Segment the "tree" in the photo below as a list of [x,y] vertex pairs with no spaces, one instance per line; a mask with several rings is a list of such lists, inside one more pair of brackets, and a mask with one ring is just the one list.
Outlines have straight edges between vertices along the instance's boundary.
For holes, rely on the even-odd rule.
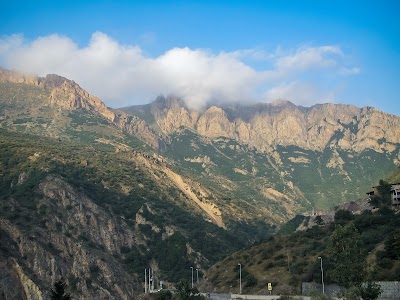
[[200,296],[198,291],[196,287],[192,288],[190,288],[189,282],[186,280],[181,279],[177,284],[176,287],[176,295],[178,300],[197,300],[204,299],[204,297]]
[[400,259],[400,229],[397,229],[397,230],[391,233],[388,238],[385,244],[386,255],[390,258],[395,259]]
[[350,223],[344,226],[338,225],[329,238],[328,247],[328,252],[332,263],[332,267],[329,271],[331,278],[340,285],[347,288],[354,286],[360,286],[364,279],[365,271],[365,260],[366,256],[363,250],[361,236],[354,224],[355,223]]
[[340,225],[344,225],[355,219],[354,215],[350,212],[351,211],[341,209],[335,212],[334,219],[336,224]]
[[378,186],[376,187],[377,191],[377,195],[372,196],[371,200],[371,204],[376,207],[380,208],[385,207],[390,207],[391,203],[391,184],[381,179]]
[[320,226],[324,224],[324,221],[320,215],[318,215],[315,219],[315,223]]
[[167,290],[163,290],[159,292],[152,295],[153,297],[150,299],[157,300],[170,300],[172,299],[172,295],[171,291]]
[[185,300],[190,299],[191,293],[191,289],[189,285],[189,282],[185,280],[180,280],[177,284],[176,288],[177,290],[177,295],[179,300]]
[[70,300],[72,299],[70,295],[69,294],[65,292],[66,284],[63,280],[62,277],[60,280],[55,283],[54,284],[54,289],[51,289],[51,299],[54,300]]
[[381,286],[369,280],[360,288],[360,294],[363,300],[375,300],[379,297],[382,292]]
[[353,287],[348,288],[345,293],[344,298],[347,300],[361,300],[361,297],[360,288],[358,287],[353,286]]

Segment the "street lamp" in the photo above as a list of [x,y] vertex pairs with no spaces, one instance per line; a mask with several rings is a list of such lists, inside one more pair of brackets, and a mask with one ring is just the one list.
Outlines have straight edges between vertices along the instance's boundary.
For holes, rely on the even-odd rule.
[[241,266],[243,266],[239,263],[238,262],[239,267],[239,271],[240,281],[239,282],[240,286],[240,290],[239,294],[242,294],[241,277]]
[[192,275],[191,280],[191,286],[193,290],[193,267],[191,267],[190,266]]
[[199,282],[199,275],[198,277],[199,273],[198,274],[199,269],[197,268],[196,267],[197,281],[197,285]]
[[147,294],[147,268],[145,268],[145,294]]
[[323,294],[325,294],[324,281],[323,265],[323,262],[322,257],[319,256],[318,259],[320,260],[321,276],[322,286]]

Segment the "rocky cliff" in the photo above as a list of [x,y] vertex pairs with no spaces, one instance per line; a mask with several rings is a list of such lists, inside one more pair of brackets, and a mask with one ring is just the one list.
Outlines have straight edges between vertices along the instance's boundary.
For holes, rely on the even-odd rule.
[[[372,107],[358,108],[354,106],[341,104],[322,104],[313,106],[309,108],[299,107],[288,101],[278,101],[250,106],[212,106],[202,112],[193,111],[186,107],[183,100],[161,97],[151,104],[149,109],[155,120],[158,127],[164,132],[170,134],[183,126],[191,129],[204,136],[215,138],[220,137],[231,138],[262,151],[270,150],[280,146],[296,146],[303,149],[321,151],[328,147],[337,148],[358,152],[369,149],[379,152],[388,151],[393,153],[400,142],[400,118],[378,110]],[[135,107],[125,109],[125,111],[135,114]]]
[[[112,255],[119,255],[122,247],[132,248],[136,242],[135,233],[126,223],[114,217],[95,204],[92,200],[85,195],[74,190],[74,188],[58,177],[50,176],[42,181],[39,186],[40,200],[37,204],[37,210],[41,210],[43,215],[48,215],[41,222],[41,226],[31,231],[26,228],[16,225],[6,219],[0,219],[0,231],[2,235],[2,250],[8,252],[8,257],[2,256],[3,264],[9,267],[2,272],[3,282],[9,281],[8,286],[3,286],[3,292],[7,295],[12,294],[12,289],[19,286],[23,288],[26,299],[45,299],[49,294],[51,284],[63,276],[73,290],[75,299],[108,299],[112,296],[118,299],[131,299],[139,289],[137,277],[131,275],[124,270],[112,259]],[[90,247],[100,249],[95,251]],[[18,205],[12,209],[18,209]],[[88,245],[89,240],[92,246]]]
[[171,97],[160,97],[155,101],[147,105],[124,108],[125,112],[146,119],[156,131],[161,132],[170,137],[170,143],[165,155],[169,156],[188,173],[207,184],[223,190],[226,195],[245,206],[250,200],[262,216],[267,216],[277,222],[302,210],[329,209],[340,203],[363,197],[363,190],[374,184],[386,173],[394,169],[400,162],[400,118],[370,107],[359,108],[354,106],[341,104],[320,104],[308,108],[297,106],[288,101],[278,101],[247,106],[241,105],[210,106],[202,111],[194,111],[186,106],[184,100]]

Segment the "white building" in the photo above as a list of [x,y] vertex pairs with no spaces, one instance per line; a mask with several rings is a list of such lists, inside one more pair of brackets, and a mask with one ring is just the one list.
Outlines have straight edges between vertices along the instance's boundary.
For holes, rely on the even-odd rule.
[[392,206],[397,207],[399,207],[400,205],[400,182],[391,185],[391,192]]

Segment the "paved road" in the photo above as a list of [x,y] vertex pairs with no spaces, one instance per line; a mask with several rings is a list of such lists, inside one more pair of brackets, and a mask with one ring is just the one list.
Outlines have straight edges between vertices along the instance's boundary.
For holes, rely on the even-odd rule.
[[230,299],[231,299],[231,294],[224,294],[210,293],[209,298],[215,300]]
[[[248,295],[230,294],[226,294],[210,293],[209,298],[213,300],[219,300],[238,299],[258,300],[274,300],[278,299],[281,295]],[[310,297],[304,296],[297,296],[295,297],[300,297],[305,300],[310,300]]]

